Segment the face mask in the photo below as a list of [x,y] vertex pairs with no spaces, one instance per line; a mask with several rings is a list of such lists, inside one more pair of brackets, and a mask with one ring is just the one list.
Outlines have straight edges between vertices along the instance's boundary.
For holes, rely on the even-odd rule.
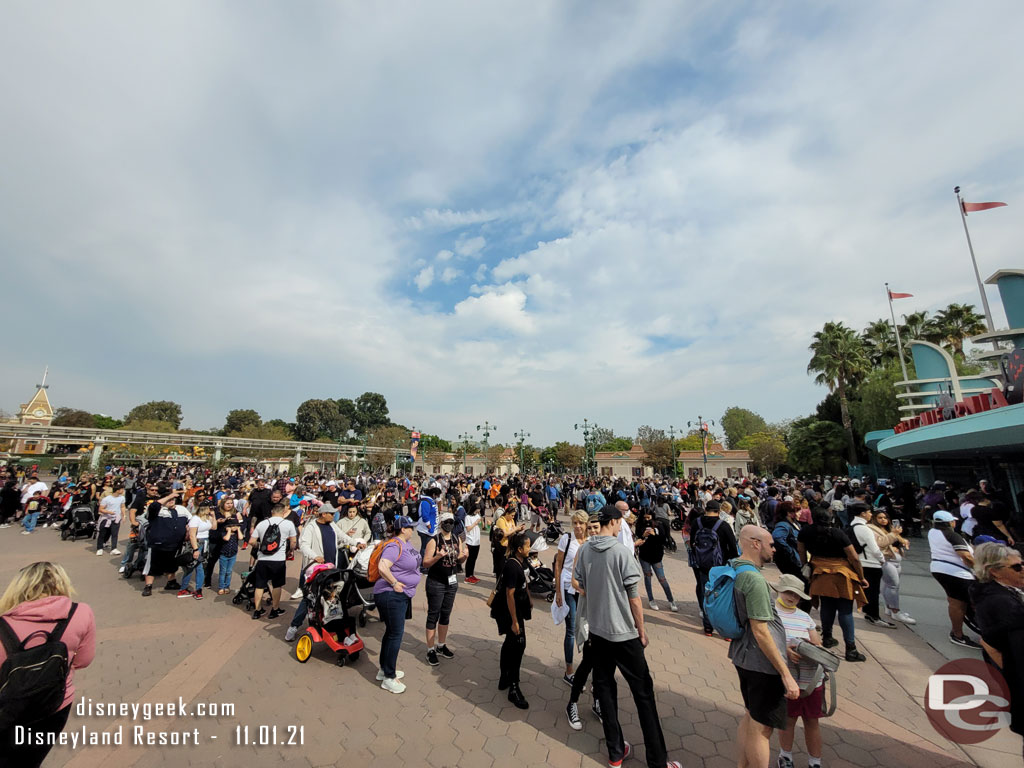
[[445,532],[451,532],[454,527],[454,522],[450,521],[446,521],[441,524],[441,529]]

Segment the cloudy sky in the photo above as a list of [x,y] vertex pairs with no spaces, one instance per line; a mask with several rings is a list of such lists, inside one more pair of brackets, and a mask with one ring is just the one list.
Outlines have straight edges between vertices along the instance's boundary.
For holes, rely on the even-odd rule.
[[120,416],[138,402],[169,398],[182,404],[187,427],[220,427],[227,409],[251,406],[265,417],[293,420],[296,404],[309,397],[353,397],[366,390],[383,392],[397,421],[450,437],[488,419],[499,426],[492,442],[524,427],[538,444],[569,438],[583,417],[631,435],[638,424],[679,425],[741,404],[773,420],[809,413],[824,393],[805,373],[810,335],[829,319],[859,327],[888,313],[882,282],[916,296],[897,305],[904,312],[979,301],[952,190],[959,183],[969,200],[1002,200],[1011,206],[969,218],[983,276],[1021,264],[1020,210],[1024,210],[1024,59],[1018,54],[1024,7],[1020,2],[772,3],[434,2],[427,3],[137,2],[6,4],[0,25],[0,278],[7,344],[0,384],[0,408],[15,411],[49,364],[52,402]]

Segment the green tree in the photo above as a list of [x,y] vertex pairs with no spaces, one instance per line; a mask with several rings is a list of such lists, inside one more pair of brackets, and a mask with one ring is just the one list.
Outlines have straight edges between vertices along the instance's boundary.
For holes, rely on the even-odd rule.
[[664,430],[652,427],[648,425],[643,425],[638,428],[636,440],[636,443],[647,450],[648,446],[654,442],[667,438]]
[[420,446],[422,450],[433,449],[437,449],[447,453],[453,452],[452,443],[435,435],[421,433],[420,442]]
[[652,467],[656,471],[671,471],[674,461],[672,442],[667,436],[655,439],[649,440],[644,448],[645,454],[641,464]]
[[615,437],[597,445],[596,448],[597,451],[609,451],[620,452],[629,451],[634,444],[633,440],[627,437]]
[[850,405],[852,421],[856,432],[863,436],[872,430],[889,429],[898,423],[901,417],[895,384],[903,379],[901,370],[898,364],[894,362],[887,367],[874,370],[858,386],[856,394]]
[[93,414],[93,426],[98,429],[117,429],[122,428],[124,422],[118,419],[101,414]]
[[[610,442],[616,439],[613,429],[602,427],[595,427],[590,430],[589,440],[595,445],[599,446]],[[600,447],[598,450],[602,450]]]
[[120,428],[126,430],[144,432],[151,432],[172,433],[176,432],[176,425],[170,422],[166,421],[151,419],[141,419],[127,422]]
[[262,420],[258,412],[252,409],[235,409],[228,412],[223,430],[224,434],[228,434],[236,432],[247,426],[261,426]]
[[245,424],[236,430],[230,432],[225,436],[253,439],[285,441],[290,441],[294,439],[292,432],[285,426],[268,422],[264,424]]
[[171,401],[151,401],[134,407],[123,420],[127,423],[145,421],[161,421],[171,423],[175,430],[180,426],[182,419],[182,410],[180,405]]
[[906,341],[921,340],[936,343],[942,340],[942,332],[934,320],[928,317],[928,311],[922,311],[903,315],[904,321],[900,328],[901,338]]
[[794,422],[790,433],[788,447],[788,463],[798,472],[805,474],[840,473],[844,472],[843,461],[843,453],[847,438],[842,427],[834,422],[817,420],[813,416]]
[[346,398],[341,398],[334,401],[338,407],[339,413],[347,419],[351,427],[358,432],[356,426],[358,421],[357,416],[357,411],[355,403],[352,399]]
[[898,359],[898,349],[896,337],[891,322],[884,319],[878,319],[868,324],[861,335],[865,345],[868,356],[873,366],[879,367],[886,365],[890,362]]
[[301,403],[296,412],[296,436],[300,441],[311,442],[322,436],[337,440],[347,434],[349,427],[347,420],[341,415],[334,400],[326,399],[311,399]]
[[296,439],[296,423],[288,423],[281,419],[272,419],[265,422],[263,426],[268,427],[276,427],[284,430],[291,436],[286,439]]
[[934,321],[940,335],[942,343],[947,344],[953,351],[955,356],[964,356],[964,339],[984,333],[987,329],[984,317],[976,312],[973,305],[952,303],[937,313]]
[[760,415],[750,410],[734,406],[727,409],[721,418],[720,423],[725,433],[728,447],[733,448],[739,445],[740,441],[747,436],[767,429],[767,423]]
[[848,391],[866,374],[870,366],[863,340],[851,329],[840,322],[827,322],[821,331],[815,333],[813,341],[809,348],[813,354],[806,371],[817,374],[814,380],[838,394],[842,424],[847,434],[849,460],[851,464],[857,463],[857,455],[849,409]]
[[577,470],[582,464],[584,451],[582,446],[571,444],[565,441],[561,441],[542,450],[540,458],[543,463],[551,463],[555,468],[563,470]]
[[385,397],[379,393],[365,392],[355,399],[356,418],[353,426],[360,435],[377,428],[386,426],[390,423],[388,407]]
[[51,425],[56,426],[74,427],[95,428],[95,422],[92,414],[83,410],[64,407],[60,407],[54,410],[54,416]]
[[788,461],[789,452],[781,433],[765,430],[745,436],[737,445],[738,448],[748,451],[752,461],[759,472],[769,475],[774,475],[778,468]]

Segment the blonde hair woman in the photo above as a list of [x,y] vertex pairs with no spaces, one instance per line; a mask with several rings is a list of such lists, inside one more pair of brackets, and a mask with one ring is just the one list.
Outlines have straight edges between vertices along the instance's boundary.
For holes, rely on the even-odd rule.
[[571,583],[575,558],[580,546],[584,544],[588,537],[588,514],[583,511],[576,511],[571,517],[572,530],[562,535],[558,542],[554,563],[555,585],[556,583],[555,600],[559,607],[565,605],[569,608],[565,620],[564,650],[565,670],[563,679],[568,685],[572,685],[573,675],[573,654],[577,605],[577,594]]
[[[4,636],[0,650],[0,664],[5,663],[12,648],[19,648],[22,642],[30,649],[51,640],[59,640],[65,644],[68,654],[68,674],[63,694],[52,711],[31,713],[8,729],[0,730],[0,752],[8,764],[32,768],[39,767],[47,755],[55,738],[46,738],[46,734],[60,734],[65,727],[75,692],[73,682],[74,670],[88,666],[95,656],[95,618],[89,605],[71,603],[73,590],[66,571],[59,565],[48,562],[38,562],[22,568],[0,598],[0,635]],[[36,735],[43,736],[41,745],[16,744],[15,729],[16,725],[30,726]]]
[[[188,521],[187,532],[192,549],[195,566],[184,573],[178,594],[178,598],[191,597],[198,600],[203,599],[202,589],[205,577],[205,561],[208,555],[210,531],[217,529],[217,522],[213,508],[201,503],[196,509],[194,514]],[[196,589],[194,593],[189,590],[188,585],[194,573],[196,581]]]

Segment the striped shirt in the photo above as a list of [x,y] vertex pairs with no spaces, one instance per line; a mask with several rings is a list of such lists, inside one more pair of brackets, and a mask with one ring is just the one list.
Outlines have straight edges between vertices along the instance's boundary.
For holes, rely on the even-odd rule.
[[[801,641],[810,640],[810,631],[816,629],[815,621],[805,612],[799,609],[788,612],[780,607],[778,614],[782,622],[786,635],[787,646],[794,647]],[[819,675],[819,668],[816,663],[808,661],[795,664],[787,660],[791,672],[800,688],[816,679]]]

